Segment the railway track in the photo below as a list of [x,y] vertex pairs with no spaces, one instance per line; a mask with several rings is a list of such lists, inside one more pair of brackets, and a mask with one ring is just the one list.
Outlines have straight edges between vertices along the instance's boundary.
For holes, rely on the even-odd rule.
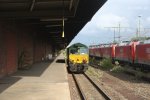
[[106,94],[92,81],[88,76],[88,74],[87,76],[84,72],[84,74],[72,74],[72,76],[75,82],[79,95],[81,99],[82,100],[92,100],[90,99],[97,100],[111,100],[107,94]]

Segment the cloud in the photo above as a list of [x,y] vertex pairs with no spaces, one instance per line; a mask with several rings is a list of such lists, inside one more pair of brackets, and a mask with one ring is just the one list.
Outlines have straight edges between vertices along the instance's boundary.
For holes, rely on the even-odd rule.
[[94,16],[94,17],[80,32],[80,34],[90,35],[94,36],[92,35],[96,35],[96,34],[101,32],[104,31],[109,30],[105,27],[119,27],[119,23],[120,23],[120,27],[129,27],[129,23],[127,19],[124,17],[120,16],[110,13],[108,14],[106,14]]
[[[98,43],[96,44],[103,43],[107,43],[113,41],[114,30],[112,29],[104,28],[107,27],[118,27],[120,22],[120,26],[123,27],[129,27],[125,29],[121,29],[121,34],[122,38],[120,39],[129,40],[131,37],[136,36],[136,32],[139,24],[139,20],[138,16],[141,15],[141,19],[140,17],[141,23],[141,34],[143,30],[144,32],[144,28],[150,28],[150,16],[148,12],[150,11],[150,5],[149,0],[108,0],[100,10],[95,14],[90,22],[86,24],[86,25],[78,34],[74,40],[74,42],[76,41],[86,43],[84,44]],[[147,29],[146,32],[149,33],[150,31],[150,29]],[[116,29],[116,31],[116,37],[118,34]]]
[[150,17],[149,18],[148,16],[147,21],[150,22]]
[[[119,27],[119,21],[121,25],[120,27],[129,27],[129,23],[127,19],[124,17],[120,16],[110,13],[107,14],[100,15],[94,16],[94,17],[79,33],[76,37],[76,41],[88,44],[99,43],[106,43],[110,42],[109,43],[113,41],[114,30],[110,28],[110,29],[104,27]],[[116,34],[117,36],[117,33]]]
[[129,23],[127,19],[124,17],[110,13],[107,14],[95,16],[94,20],[93,18],[93,23],[91,24],[95,24],[96,27],[102,29],[104,29],[104,27],[118,27],[119,26],[119,22],[121,26],[124,27],[129,27]]

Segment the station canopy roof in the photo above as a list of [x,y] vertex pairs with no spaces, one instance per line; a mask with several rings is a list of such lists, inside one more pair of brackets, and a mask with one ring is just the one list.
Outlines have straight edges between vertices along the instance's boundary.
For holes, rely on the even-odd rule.
[[[15,21],[19,22],[36,27],[41,35],[41,36],[45,37],[45,39],[52,41],[57,45],[57,44],[60,45],[69,44],[71,41],[78,33],[84,26],[88,21],[90,21],[93,16],[103,5],[106,1],[107,0],[0,0],[0,18],[11,19],[15,20]],[[64,38],[62,37],[63,25],[63,19],[64,21]]]

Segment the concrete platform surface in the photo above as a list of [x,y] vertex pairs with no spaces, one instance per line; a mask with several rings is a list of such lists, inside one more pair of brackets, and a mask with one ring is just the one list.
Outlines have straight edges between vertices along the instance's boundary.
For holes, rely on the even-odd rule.
[[70,94],[67,75],[65,64],[62,55],[60,55],[52,62],[44,62],[36,64],[33,65],[30,70],[25,70],[19,71],[11,76],[0,79],[0,100],[70,100]]

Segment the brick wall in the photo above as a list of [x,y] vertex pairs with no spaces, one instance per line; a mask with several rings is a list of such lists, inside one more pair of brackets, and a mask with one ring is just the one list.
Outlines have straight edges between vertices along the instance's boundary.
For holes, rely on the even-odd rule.
[[10,24],[2,22],[1,21],[0,28],[0,77],[14,73],[17,69],[17,54],[18,50],[17,45],[17,33],[15,31],[15,24],[14,26],[12,22],[11,24],[9,23]]
[[5,42],[4,40],[6,55],[6,66],[7,74],[11,74],[17,70],[17,66],[18,64],[17,63],[18,59],[17,52],[18,54],[17,41],[17,34],[15,30],[15,27],[10,27],[12,26],[5,28],[3,32],[6,34],[4,34],[5,38]]
[[52,54],[52,46],[45,40],[40,37],[36,36],[37,33],[35,32],[38,32],[29,26],[25,26],[12,22],[0,21],[0,77],[11,74],[17,71],[19,67],[20,68],[24,68],[28,69],[33,63],[42,61],[42,57],[45,60],[48,54]]
[[0,25],[0,77],[4,76],[6,72],[6,55],[5,57],[6,54],[4,42],[5,38],[4,40],[4,35],[2,29],[2,25]]
[[24,27],[20,27],[18,31],[18,67],[21,69],[25,69],[23,68],[28,69],[33,63],[33,40],[34,42],[33,37],[33,32],[31,30],[23,28]]

